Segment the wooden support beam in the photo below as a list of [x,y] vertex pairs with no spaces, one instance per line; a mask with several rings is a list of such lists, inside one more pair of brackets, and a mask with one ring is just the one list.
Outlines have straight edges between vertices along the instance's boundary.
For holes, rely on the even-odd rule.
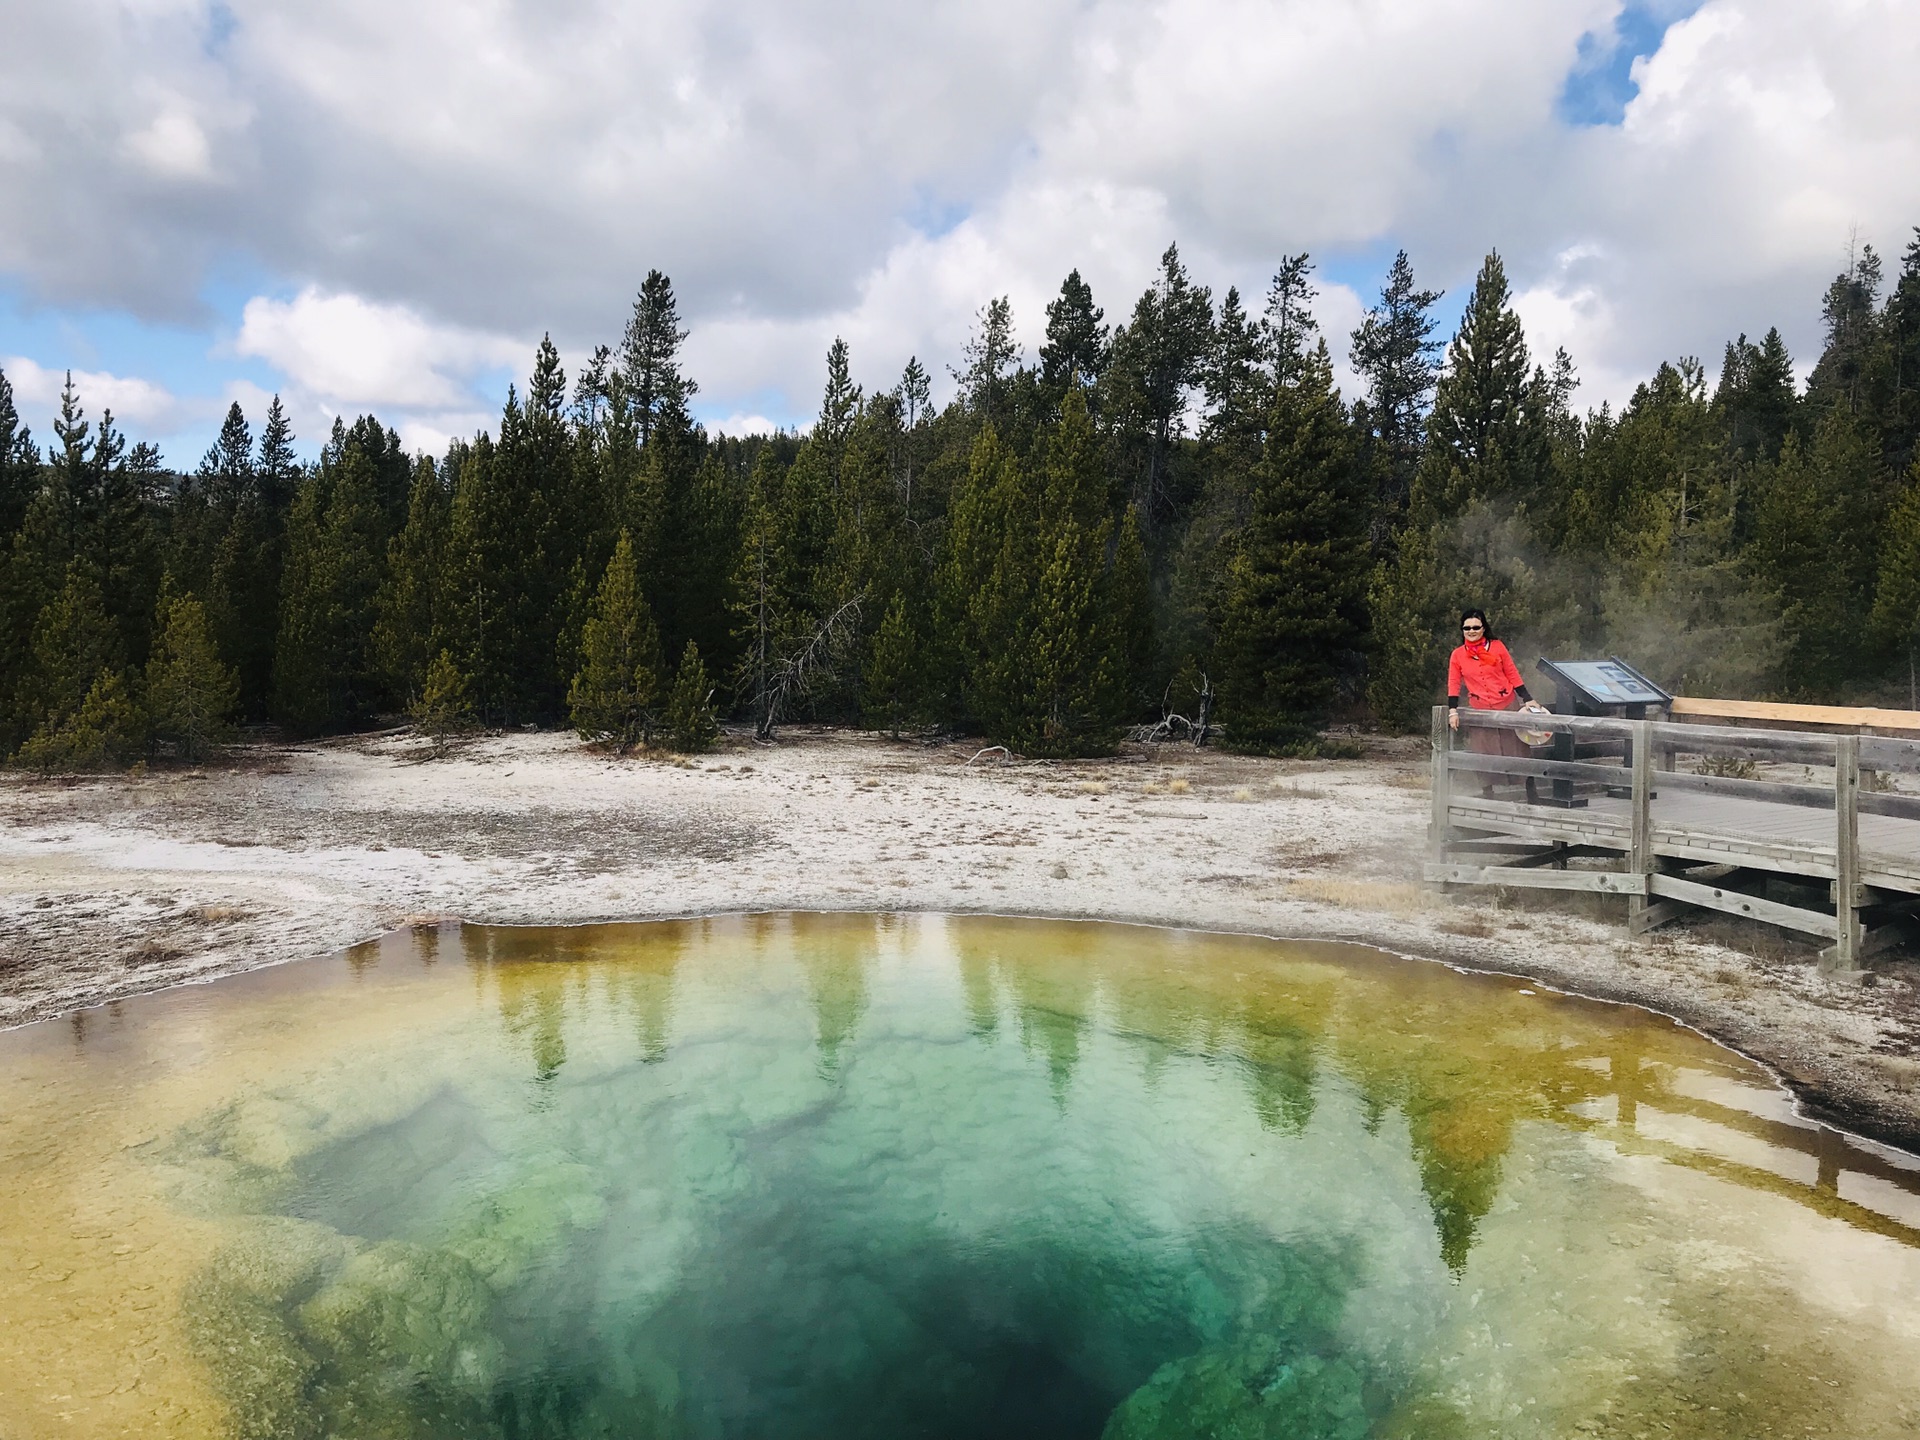
[[1671,899],[1645,900],[1637,912],[1629,916],[1629,934],[1645,934],[1684,915],[1688,907],[1684,902]]
[[1451,789],[1450,766],[1451,734],[1447,706],[1434,706],[1432,714],[1431,756],[1431,783],[1432,787],[1428,851],[1430,863],[1440,863],[1446,860],[1449,837]]
[[1768,900],[1726,887],[1702,884],[1656,873],[1646,878],[1652,895],[1744,917],[1826,938],[1834,938],[1837,923],[1832,916]]
[[1567,871],[1526,869],[1503,866],[1476,866],[1460,864],[1427,864],[1424,874],[1428,882],[1448,884],[1496,885],[1524,888],[1549,889],[1635,895],[1644,894],[1648,877],[1615,871]]
[[1860,738],[1857,734],[1836,736],[1835,780],[1836,868],[1834,891],[1836,910],[1835,943],[1821,955],[1822,969],[1843,973],[1856,972],[1860,967],[1862,938],[1858,912],[1860,881],[1858,807],[1860,792]]
[[1865,931],[1859,950],[1859,958],[1865,960],[1896,946],[1912,941],[1915,934],[1914,925],[1903,918]]
[[1646,879],[1657,869],[1651,817],[1651,803],[1653,792],[1653,742],[1647,721],[1638,721],[1631,745],[1631,778],[1628,871],[1639,878],[1641,889],[1628,903],[1628,926],[1630,935],[1642,933],[1650,927],[1645,918],[1647,903]]

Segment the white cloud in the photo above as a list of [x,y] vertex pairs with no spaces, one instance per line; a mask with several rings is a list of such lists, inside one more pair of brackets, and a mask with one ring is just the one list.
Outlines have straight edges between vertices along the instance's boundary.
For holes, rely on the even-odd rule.
[[167,108],[157,113],[148,124],[128,136],[127,148],[132,155],[160,176],[199,179],[211,178],[212,170],[211,148],[205,132],[195,118],[183,108]]
[[444,409],[472,401],[463,381],[482,369],[523,359],[533,346],[456,327],[433,325],[406,306],[376,304],[350,294],[327,294],[310,287],[288,302],[257,296],[246,303],[234,349],[238,354],[268,361],[311,397],[340,411],[351,407]]
[[[71,376],[78,399],[90,422],[96,425],[104,412],[111,411],[119,428],[136,427],[148,430],[171,428],[181,414],[180,402],[164,387],[145,379],[121,376],[101,371],[73,370]],[[68,372],[45,367],[24,356],[10,356],[0,363],[22,409],[57,413]]]
[[718,435],[741,436],[770,433],[780,428],[782,423],[758,413],[735,412],[724,417],[707,422],[706,427],[709,433]]

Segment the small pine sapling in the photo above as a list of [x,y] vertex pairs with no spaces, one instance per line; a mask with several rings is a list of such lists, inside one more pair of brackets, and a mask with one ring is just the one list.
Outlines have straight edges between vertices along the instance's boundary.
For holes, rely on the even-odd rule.
[[680,753],[697,753],[711,749],[719,733],[712,701],[713,688],[694,641],[689,639],[672,685],[666,707],[666,725],[670,748]]
[[469,683],[446,649],[442,649],[426,670],[420,694],[408,713],[418,729],[431,739],[435,756],[444,756],[452,739],[476,728]]

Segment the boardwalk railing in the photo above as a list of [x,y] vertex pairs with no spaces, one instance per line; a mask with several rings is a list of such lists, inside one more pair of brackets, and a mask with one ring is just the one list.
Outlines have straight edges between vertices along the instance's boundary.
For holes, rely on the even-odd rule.
[[[1876,736],[1767,730],[1612,718],[1464,711],[1459,735],[1449,729],[1445,707],[1433,711],[1432,808],[1427,878],[1436,883],[1578,890],[1627,896],[1630,931],[1640,934],[1696,907],[1754,919],[1829,940],[1822,960],[1836,971],[1856,972],[1864,959],[1900,939],[1920,897],[1920,796],[1886,790],[1888,776],[1920,773],[1920,742]],[[1469,750],[1471,731],[1550,731],[1555,739],[1534,758]]]

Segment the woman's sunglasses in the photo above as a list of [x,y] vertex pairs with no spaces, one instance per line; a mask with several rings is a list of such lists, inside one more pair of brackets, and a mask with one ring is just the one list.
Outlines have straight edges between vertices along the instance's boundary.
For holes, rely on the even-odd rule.
[[1482,632],[1484,627],[1479,624],[1466,624],[1461,627],[1465,633],[1478,633]]

